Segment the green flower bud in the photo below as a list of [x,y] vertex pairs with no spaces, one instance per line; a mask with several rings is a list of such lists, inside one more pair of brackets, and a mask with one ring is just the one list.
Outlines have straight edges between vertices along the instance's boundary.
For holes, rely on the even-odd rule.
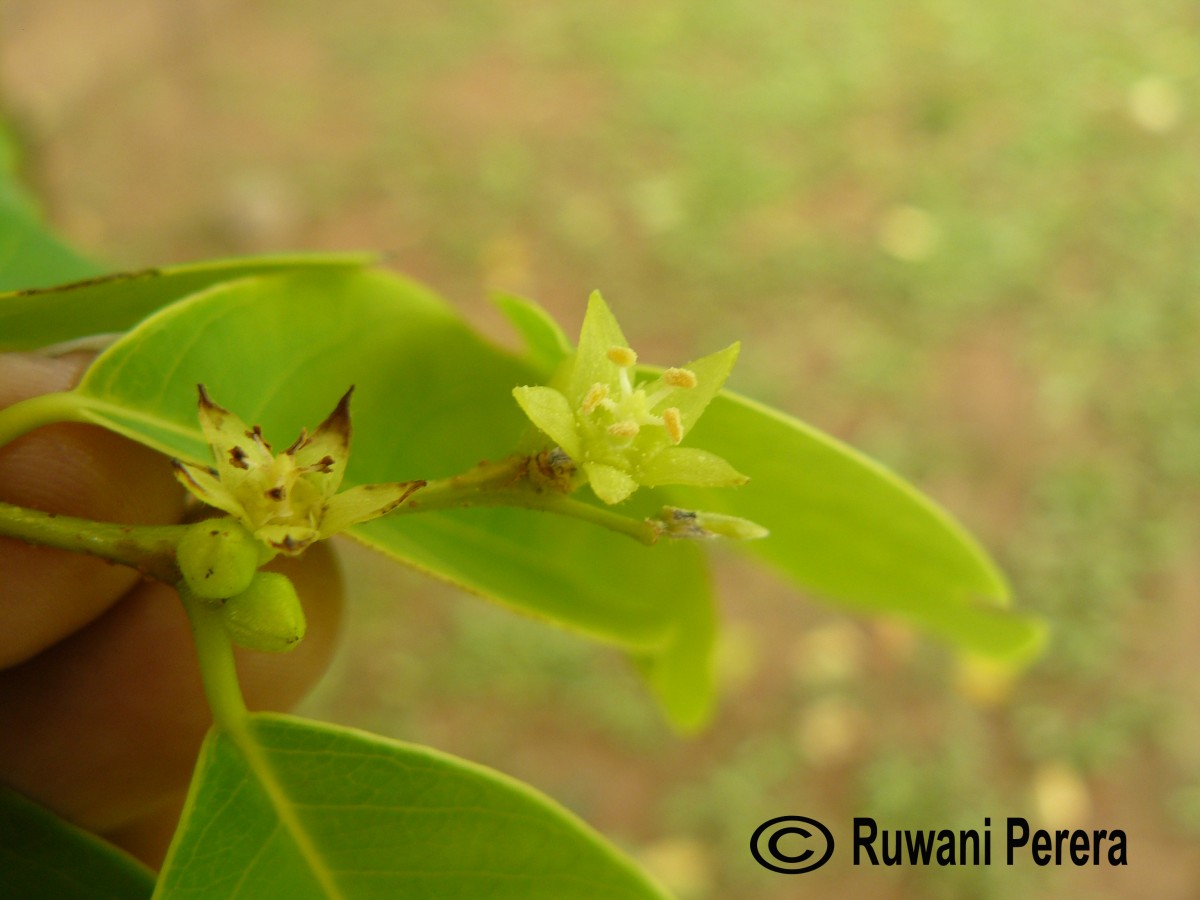
[[291,581],[282,574],[270,572],[257,572],[246,590],[228,599],[222,609],[222,621],[235,644],[255,650],[280,653],[292,650],[304,636],[306,629],[306,620],[299,598]]
[[231,519],[213,519],[195,523],[187,529],[177,548],[177,563],[187,585],[196,596],[210,600],[219,600],[242,592],[249,586],[260,563],[260,544],[244,527]]
[[754,540],[769,536],[768,530],[753,522],[742,518],[721,514],[664,506],[659,518],[649,520],[659,533],[675,539],[706,540],[723,537],[739,540]]

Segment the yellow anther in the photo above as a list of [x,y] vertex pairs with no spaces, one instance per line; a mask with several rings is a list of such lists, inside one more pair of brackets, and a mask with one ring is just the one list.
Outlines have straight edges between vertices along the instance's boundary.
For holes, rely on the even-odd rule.
[[628,347],[614,346],[607,351],[607,358],[615,364],[623,368],[627,368],[633,366],[637,361],[637,353]]
[[613,436],[624,439],[631,439],[636,437],[640,429],[638,424],[631,420],[614,423],[608,427],[608,433]]
[[584,397],[580,409],[585,414],[591,414],[609,394],[609,390],[608,386],[602,383],[595,383],[588,391]]
[[683,426],[681,414],[678,408],[671,407],[663,410],[662,414],[663,424],[672,443],[677,445],[683,440]]
[[674,388],[682,388],[686,389],[693,388],[697,385],[698,381],[697,377],[692,371],[682,368],[668,368],[663,375],[663,382]]

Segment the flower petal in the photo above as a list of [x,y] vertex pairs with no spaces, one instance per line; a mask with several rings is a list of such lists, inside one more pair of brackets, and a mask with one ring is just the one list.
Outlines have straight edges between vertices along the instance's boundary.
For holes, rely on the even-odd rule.
[[318,427],[315,432],[289,449],[298,468],[317,467],[303,475],[304,479],[319,489],[323,498],[327,500],[335,494],[343,478],[349,454],[351,431],[349,404],[354,389],[352,386],[342,397],[333,411]]
[[612,466],[598,463],[585,463],[583,467],[593,491],[600,500],[611,505],[623,501],[636,491],[638,484],[630,475]]
[[250,466],[269,466],[272,461],[272,455],[259,430],[249,428],[241,418],[212,401],[203,385],[198,385],[199,401],[199,419],[205,439],[210,444],[218,470],[222,473],[240,474]]
[[314,528],[303,525],[274,524],[261,526],[254,533],[257,538],[282,554],[292,556],[298,555],[310,545],[321,538],[321,534]]
[[749,479],[737,471],[724,459],[710,452],[691,447],[666,447],[643,462],[637,474],[637,481],[646,486],[674,484],[717,487],[736,486],[746,483]]
[[608,351],[614,347],[628,348],[628,344],[617,321],[598,291],[591,294],[582,327],[572,370],[565,393],[572,403],[579,403],[591,387],[597,383],[607,384],[611,388],[617,388],[619,367],[608,356]]
[[177,459],[171,459],[174,475],[189,492],[203,503],[221,510],[245,522],[247,518],[245,511],[239,502],[220,480],[211,468],[184,462]]
[[426,484],[423,480],[413,482],[372,484],[357,486],[334,496],[329,502],[320,524],[320,535],[322,539],[360,523],[385,515],[401,505],[409,496]]
[[671,391],[670,395],[656,405],[656,411],[669,407],[676,407],[680,412],[683,436],[688,432],[721,388],[731,372],[740,351],[740,342],[735,342],[726,348],[687,364],[684,368],[696,375],[697,383],[693,388],[677,388]]
[[573,459],[581,459],[582,447],[576,426],[575,416],[566,397],[555,389],[543,386],[526,386],[513,388],[513,395],[524,412],[537,427],[551,438]]

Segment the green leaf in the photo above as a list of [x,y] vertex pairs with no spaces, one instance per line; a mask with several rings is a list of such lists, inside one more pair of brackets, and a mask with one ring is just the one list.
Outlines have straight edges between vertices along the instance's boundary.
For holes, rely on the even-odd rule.
[[[0,125],[0,291],[43,286],[91,276],[102,270],[99,266],[79,255],[60,241],[41,219],[36,204],[17,178],[17,151],[10,134]],[[7,331],[0,319],[0,335]]]
[[130,900],[150,896],[154,888],[154,875],[138,862],[97,837],[62,820],[47,810],[7,788],[0,788],[0,894],[25,900]]
[[[232,282],[158,312],[99,356],[74,395],[80,417],[113,429],[167,453],[208,463],[208,448],[198,429],[194,385],[200,383],[245,421],[262,425],[268,438],[284,446],[304,427],[320,421],[350,384],[354,384],[354,433],[345,486],[457,475],[485,459],[501,459],[515,447],[528,422],[511,395],[512,386],[539,381],[541,374],[476,337],[442,302],[414,284],[380,272],[312,270],[292,275]],[[352,534],[403,562],[506,605],[624,646],[650,651],[665,645],[674,633],[676,611],[664,596],[707,596],[701,556],[690,546],[647,547],[583,522],[528,510],[491,508],[392,516],[354,528]]]
[[221,283],[237,279],[302,270],[322,271],[358,268],[370,260],[362,254],[275,256],[217,261],[106,275],[77,283],[0,295],[0,350],[32,349],[86,337],[127,331],[153,312],[185,297]]
[[535,368],[549,372],[554,370],[575,349],[556,321],[544,310],[532,301],[506,292],[496,292],[491,295],[492,301],[505,316],[521,337],[525,346],[525,357]]
[[742,516],[770,529],[770,537],[744,545],[745,550],[777,566],[801,585],[828,599],[859,611],[899,615],[940,636],[981,654],[1018,660],[1037,652],[1045,631],[1038,619],[1009,612],[1010,594],[1002,575],[970,535],[942,508],[878,464],[837,441],[796,420],[739,396],[724,392],[711,405],[688,441],[730,460],[752,478],[748,485],[731,491],[671,487],[676,505]]
[[252,715],[245,735],[212,732],[204,745],[181,823],[165,864],[156,898],[175,900],[186,898],[404,898],[660,898],[665,894],[584,823],[532,789],[495,772],[436,751],[285,716]]
[[715,705],[714,663],[713,656],[717,625],[714,605],[708,596],[678,597],[676,629],[664,650],[652,655],[634,655],[653,693],[673,726],[684,734],[695,733],[709,722]]

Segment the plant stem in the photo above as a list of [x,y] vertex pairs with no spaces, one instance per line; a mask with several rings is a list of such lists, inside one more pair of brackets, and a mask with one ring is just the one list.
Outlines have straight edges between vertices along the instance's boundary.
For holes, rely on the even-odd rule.
[[0,410],[0,447],[32,430],[45,425],[63,421],[82,421],[78,399],[73,392],[60,392],[40,395],[24,400]]
[[248,713],[240,688],[230,638],[221,619],[220,609],[195,596],[181,580],[177,588],[192,627],[204,690],[216,724],[232,733],[240,743],[244,736]]
[[609,510],[576,500],[551,487],[542,487],[529,479],[528,472],[530,458],[518,455],[493,463],[484,463],[460,475],[430,481],[391,515],[411,514],[445,509],[490,506],[509,506],[544,511],[579,519],[626,535],[646,544],[654,544],[658,537],[658,530],[646,521],[631,518]]
[[0,502],[0,536],[14,538],[32,544],[54,547],[99,557],[132,567],[149,576],[168,583],[175,583],[180,577],[175,561],[175,548],[187,526],[139,526],[102,522],[45,512]]

